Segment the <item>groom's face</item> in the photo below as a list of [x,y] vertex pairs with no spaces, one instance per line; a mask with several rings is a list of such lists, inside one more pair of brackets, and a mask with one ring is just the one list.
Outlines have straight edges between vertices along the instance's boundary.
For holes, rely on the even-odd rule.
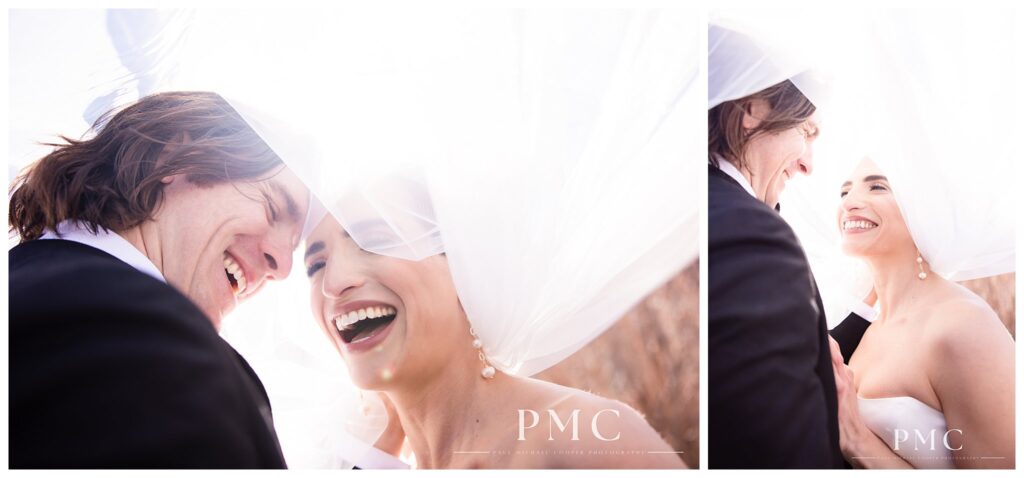
[[257,181],[228,183],[199,187],[181,175],[165,178],[164,198],[151,223],[142,227],[142,239],[147,247],[156,247],[160,251],[147,251],[149,256],[159,258],[158,266],[169,283],[187,296],[210,318],[215,327],[219,328],[222,318],[240,302],[256,294],[267,281],[286,278],[291,268],[292,254],[297,246],[308,206],[308,193],[302,182],[288,168],[282,168]]
[[[798,174],[811,175],[813,168],[813,144],[819,133],[819,120],[816,112],[803,123],[795,127],[773,133],[758,135],[751,139],[747,146],[746,159],[751,175],[751,184],[758,197],[771,207],[775,207],[788,181]],[[750,104],[749,112],[744,118],[744,128],[751,129],[757,127],[763,119],[770,116],[770,108],[765,100],[755,100]]]

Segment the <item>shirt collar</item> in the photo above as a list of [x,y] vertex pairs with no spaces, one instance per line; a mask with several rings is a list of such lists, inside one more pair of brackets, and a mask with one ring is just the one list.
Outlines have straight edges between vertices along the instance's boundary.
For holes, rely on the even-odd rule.
[[153,262],[134,246],[118,234],[101,228],[94,234],[86,227],[80,223],[72,221],[65,221],[57,226],[57,232],[47,231],[40,239],[47,240],[60,239],[80,243],[103,251],[131,266],[137,270],[166,283],[166,280],[160,271]]
[[752,196],[758,199],[748,179],[730,162],[720,156],[716,156],[719,169],[726,174],[735,180]]

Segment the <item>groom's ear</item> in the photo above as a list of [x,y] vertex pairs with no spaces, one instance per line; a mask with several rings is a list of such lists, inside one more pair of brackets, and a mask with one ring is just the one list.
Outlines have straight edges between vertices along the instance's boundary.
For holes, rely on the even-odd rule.
[[750,99],[744,103],[743,107],[744,113],[742,121],[743,128],[747,130],[752,130],[758,127],[769,114],[772,109],[766,99]]

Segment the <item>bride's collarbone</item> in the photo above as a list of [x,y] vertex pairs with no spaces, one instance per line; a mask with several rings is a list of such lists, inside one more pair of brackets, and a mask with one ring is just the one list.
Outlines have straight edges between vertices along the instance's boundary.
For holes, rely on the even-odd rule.
[[903,311],[897,316],[877,320],[868,327],[849,364],[854,373],[854,385],[859,396],[866,398],[880,398],[907,396],[914,398],[940,411],[940,402],[928,374],[940,374],[944,372],[937,364],[941,364],[949,346],[965,334],[976,334],[979,327],[1004,330],[999,318],[985,301],[957,283],[942,283],[936,285],[921,306]]

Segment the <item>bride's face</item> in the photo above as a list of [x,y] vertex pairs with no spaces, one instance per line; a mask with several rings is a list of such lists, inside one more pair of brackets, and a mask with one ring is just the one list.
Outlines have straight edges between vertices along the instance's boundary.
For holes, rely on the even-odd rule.
[[361,249],[332,216],[327,215],[306,241],[305,266],[311,285],[312,310],[319,326],[344,359],[355,384],[363,389],[384,390],[411,385],[418,380],[427,380],[450,363],[452,350],[470,347],[469,327],[458,299],[445,257],[439,254],[420,261],[409,261],[367,252]]
[[842,238],[842,248],[845,253],[853,256],[864,257],[890,254],[915,247],[899,208],[887,178],[871,160],[864,158],[840,189],[841,200],[837,217],[838,225]]

